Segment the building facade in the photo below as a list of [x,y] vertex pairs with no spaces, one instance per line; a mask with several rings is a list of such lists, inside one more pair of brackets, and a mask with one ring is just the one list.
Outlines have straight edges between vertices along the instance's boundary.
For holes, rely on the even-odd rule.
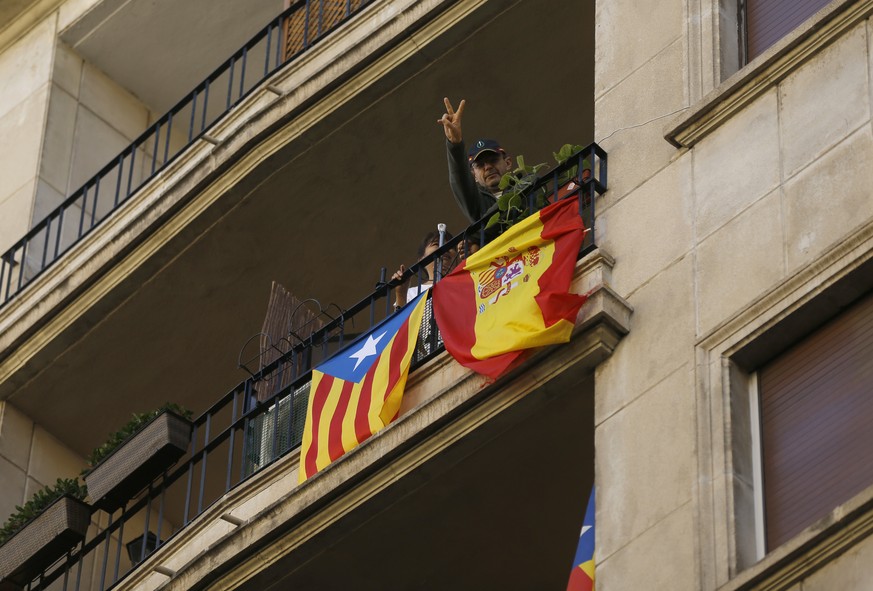
[[[873,575],[867,559],[873,497],[870,449],[873,205],[870,193],[873,1],[841,0],[805,4],[741,0],[671,0],[650,5],[624,0],[372,0],[233,3],[61,0],[0,4],[0,234],[0,514],[10,513],[43,486],[81,472],[86,454],[130,416],[172,400],[195,411],[192,441],[184,457],[116,510],[95,510],[85,541],[31,580],[30,589],[453,588],[565,589],[589,491],[596,487],[596,584],[598,589],[866,589]],[[418,239],[442,221],[456,234],[468,225],[449,195],[440,118],[443,98],[466,99],[464,138],[495,137],[529,163],[549,160],[562,143],[594,144],[593,231],[575,269],[573,291],[589,294],[570,342],[540,351],[496,382],[465,370],[435,344],[413,368],[398,421],[306,482],[298,486],[299,436],[309,368],[388,311],[383,272],[414,261]],[[273,280],[289,288],[317,323],[289,322],[280,339],[261,336]]]

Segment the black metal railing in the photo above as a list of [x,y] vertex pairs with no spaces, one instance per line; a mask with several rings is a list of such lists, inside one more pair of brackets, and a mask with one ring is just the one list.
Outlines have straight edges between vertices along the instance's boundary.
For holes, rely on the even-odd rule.
[[[117,511],[104,517],[105,528],[93,528],[86,540],[30,583],[27,589],[91,590],[104,591],[122,579],[152,552],[171,539],[220,498],[258,472],[300,445],[308,400],[311,370],[349,344],[353,339],[393,313],[394,291],[399,282],[387,282],[384,268],[374,291],[349,309],[340,311],[323,327],[306,338],[283,338],[284,349],[279,357],[252,374],[216,402],[194,422],[192,441],[185,457]],[[607,155],[594,143],[536,182],[530,194],[545,195],[550,202],[560,198],[577,199],[585,227],[590,229],[580,251],[580,257],[594,248],[594,197],[606,190]],[[483,245],[495,236],[482,219],[409,268],[405,275],[414,285],[426,279],[425,268],[432,262],[436,268],[434,282],[458,262],[458,243],[467,240]],[[442,342],[430,306],[424,316],[419,342],[412,364],[412,371],[443,351]],[[234,525],[237,516],[225,515],[220,517]],[[583,170],[590,168],[591,174],[582,182]],[[531,198],[530,210],[537,207]],[[266,386],[270,391],[258,391]]]
[[297,0],[229,58],[127,147],[0,256],[0,307],[6,304],[110,215],[129,200],[132,195],[200,137],[213,142],[205,132],[265,80],[285,64],[299,55],[369,4],[371,0]]

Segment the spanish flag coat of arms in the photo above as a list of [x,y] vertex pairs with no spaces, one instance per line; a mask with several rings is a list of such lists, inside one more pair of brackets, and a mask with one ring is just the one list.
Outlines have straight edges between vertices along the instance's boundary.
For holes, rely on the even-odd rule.
[[460,364],[495,379],[512,366],[527,349],[569,341],[576,317],[586,298],[569,292],[576,260],[585,232],[576,199],[564,199],[523,220],[467,259],[432,288],[434,312],[446,349]]

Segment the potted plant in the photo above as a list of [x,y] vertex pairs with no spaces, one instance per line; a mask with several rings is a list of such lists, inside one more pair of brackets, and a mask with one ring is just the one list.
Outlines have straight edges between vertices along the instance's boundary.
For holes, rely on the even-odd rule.
[[84,539],[90,521],[91,509],[83,500],[88,492],[76,479],[59,479],[55,485],[46,487],[39,491],[23,506],[18,506],[0,530],[0,589],[23,587],[48,566]]
[[130,499],[164,470],[185,454],[190,440],[192,427],[191,412],[175,404],[167,403],[155,411],[134,414],[131,420],[118,431],[110,436],[108,441],[93,451],[88,459],[90,467],[84,472],[84,478],[94,507],[112,512]]
[[[556,184],[552,192],[542,188],[531,195],[530,191],[539,180],[538,173],[548,165],[542,163],[531,166],[525,165],[524,156],[520,155],[516,158],[517,168],[503,175],[499,185],[501,192],[498,202],[498,210],[487,220],[486,229],[498,224],[503,231],[528,215],[528,199],[533,198],[536,211],[542,208],[556,195],[560,198],[578,188],[580,182],[588,181],[591,175],[590,164],[587,159],[583,161],[583,170],[581,175],[578,174],[578,164],[574,164],[558,176]],[[558,166],[562,165],[584,148],[580,145],[566,144],[553,155]]]

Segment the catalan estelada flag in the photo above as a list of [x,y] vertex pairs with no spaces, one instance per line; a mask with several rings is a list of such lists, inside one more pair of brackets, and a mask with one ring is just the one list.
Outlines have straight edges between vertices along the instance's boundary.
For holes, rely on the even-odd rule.
[[573,567],[568,584],[567,591],[594,591],[595,585],[594,554],[595,532],[595,498],[594,489],[592,488],[585,515]]
[[459,363],[479,373],[495,378],[507,370],[527,349],[568,341],[579,310],[586,298],[569,292],[577,257],[585,232],[576,199],[565,199],[549,206],[509,228],[506,232],[471,256],[433,287],[433,304],[435,316],[446,348]]
[[409,369],[419,332],[427,295],[426,291],[401,310],[381,323],[330,359],[313,369],[300,457],[299,481],[302,482],[380,430],[395,419],[400,407]]

